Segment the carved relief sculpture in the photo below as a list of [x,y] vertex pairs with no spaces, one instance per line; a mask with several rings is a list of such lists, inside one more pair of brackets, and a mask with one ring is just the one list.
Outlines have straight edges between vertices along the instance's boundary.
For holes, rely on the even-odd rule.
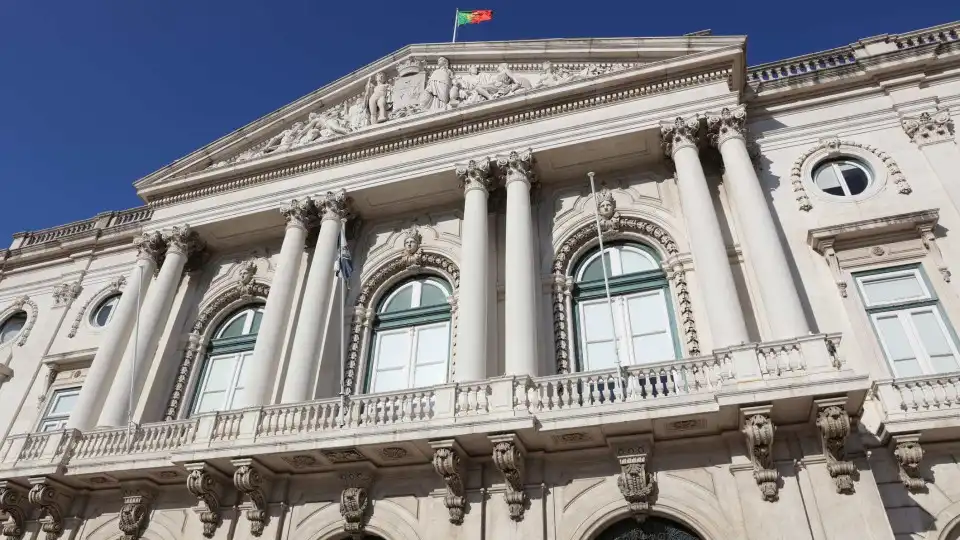
[[263,533],[268,520],[268,510],[264,490],[264,479],[258,469],[259,465],[253,459],[232,460],[236,467],[233,478],[234,485],[238,492],[248,497],[251,507],[246,512],[246,517],[250,524],[251,536],[260,537]]
[[369,502],[367,491],[372,481],[372,477],[368,473],[360,471],[355,471],[342,474],[341,479],[344,485],[341,495],[340,512],[344,520],[343,529],[352,537],[358,539],[363,538]]
[[71,283],[69,282],[59,284],[53,288],[53,297],[57,306],[65,305],[76,299],[83,290],[79,280],[78,280]]
[[0,534],[7,538],[15,539],[19,539],[25,534],[25,530],[24,526],[27,515],[27,491],[21,487],[8,481],[0,481],[0,511],[7,516],[6,521],[0,523]]
[[743,430],[746,439],[748,455],[753,463],[754,471],[753,475],[759,487],[763,500],[772,502],[778,500],[779,476],[773,461],[773,447],[775,427],[768,414],[753,414],[745,419]]
[[524,491],[524,483],[525,467],[524,458],[525,452],[519,440],[513,435],[507,436],[492,436],[493,448],[493,460],[496,467],[503,475],[505,482],[505,492],[504,496],[511,519],[515,521],[522,521],[524,516],[526,502],[526,495]]
[[424,253],[421,247],[422,241],[422,236],[416,225],[414,225],[403,231],[403,252],[402,257],[404,262],[408,267],[413,268],[420,267]]
[[123,540],[139,540],[145,529],[153,496],[152,492],[142,489],[134,488],[136,489],[125,489],[123,495],[123,504],[120,511],[119,522],[119,528],[123,534]]
[[647,471],[647,463],[649,456],[648,450],[642,446],[618,448],[617,457],[621,467],[621,472],[617,480],[617,485],[621,493],[628,504],[631,512],[638,521],[643,521],[655,496],[656,490],[656,481],[653,475]]
[[953,127],[949,109],[945,108],[938,108],[932,113],[925,112],[916,117],[904,117],[901,121],[902,127],[911,140],[921,146],[940,142],[954,140]]
[[388,103],[390,90],[390,86],[387,82],[385,73],[379,72],[372,77],[368,79],[364,95],[364,100],[366,104],[369,117],[369,124],[374,125],[388,120]]
[[421,97],[420,107],[424,111],[442,111],[454,108],[459,104],[459,89],[455,82],[455,73],[450,69],[448,60],[441,56],[437,62],[437,66],[430,75],[426,83],[425,89]]
[[457,525],[462,525],[465,513],[466,501],[461,460],[459,452],[452,446],[439,447],[435,448],[433,459],[434,470],[442,477],[447,489],[444,499],[444,505],[448,509],[450,522]]
[[894,436],[895,448],[893,452],[899,466],[899,478],[906,488],[912,492],[919,492],[926,489],[926,482],[920,472],[920,466],[923,456],[923,449],[918,441],[919,435],[917,434],[903,436]]
[[198,499],[199,503],[198,511],[203,528],[203,537],[212,538],[222,521],[220,498],[221,485],[206,468],[205,464],[188,464],[187,467],[190,472],[187,478],[187,490]]
[[854,489],[853,476],[856,472],[856,466],[851,462],[845,460],[845,451],[846,439],[851,429],[850,417],[842,407],[835,405],[821,407],[817,414],[816,425],[820,432],[823,452],[826,459],[828,472],[835,481],[838,493],[852,493]]

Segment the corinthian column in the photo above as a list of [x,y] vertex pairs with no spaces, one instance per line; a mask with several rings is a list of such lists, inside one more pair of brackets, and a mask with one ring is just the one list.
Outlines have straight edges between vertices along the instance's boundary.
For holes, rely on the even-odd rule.
[[674,122],[661,124],[661,134],[664,150],[674,161],[683,212],[688,232],[700,292],[703,297],[714,347],[721,347],[738,344],[748,340],[742,309],[740,305],[719,223],[700,160],[697,145],[701,121],[697,115],[687,119],[677,118]]
[[132,407],[137,405],[130,401],[140,394],[151,364],[157,355],[160,337],[166,325],[185,266],[190,256],[204,249],[204,244],[197,234],[187,225],[173,229],[164,239],[167,245],[166,255],[154,284],[147,294],[140,310],[138,328],[133,338],[128,343],[123,360],[107,395],[97,426],[116,427],[126,425]]
[[77,405],[69,417],[68,428],[85,430],[93,428],[103,407],[110,386],[115,377],[133,328],[138,305],[142,303],[151,284],[154,273],[166,250],[166,245],[160,232],[144,233],[135,239],[134,243],[138,250],[137,262],[126,279],[126,288],[121,296],[85,379],[79,395]]
[[458,328],[455,381],[471,381],[485,378],[487,357],[487,326],[489,247],[487,216],[488,191],[492,186],[491,160],[487,158],[476,161],[472,160],[465,165],[457,165],[456,171],[465,195],[461,256],[461,276],[458,305],[459,324]]
[[[315,205],[311,199],[294,200],[279,209],[288,222],[278,260],[252,357],[248,366],[244,383],[244,402],[234,404],[234,408],[269,404],[292,306],[297,277],[299,273],[308,224],[315,218]],[[304,376],[304,374],[291,373],[292,376]]]
[[917,146],[934,171],[951,200],[955,208],[960,209],[960,182],[956,182],[956,171],[960,164],[960,148],[956,143],[950,109],[937,107],[933,112],[924,112],[916,116],[901,117],[901,124],[905,132]]
[[514,152],[497,158],[497,165],[507,191],[505,271],[505,361],[506,375],[538,375],[538,363],[536,341],[536,295],[538,276],[533,240],[533,223],[531,209],[530,191],[534,177],[533,166],[534,160],[531,150],[520,153]]
[[343,189],[336,192],[328,192],[323,198],[313,199],[321,217],[321,224],[305,285],[302,304],[296,327],[289,366],[282,394],[282,403],[289,403],[309,400],[313,397],[311,392],[318,373],[318,364],[334,279],[334,267],[341,228],[347,218],[349,199]]
[[791,276],[784,251],[778,237],[773,219],[768,207],[765,195],[748,152],[744,135],[746,112],[742,105],[733,109],[724,108],[719,114],[708,114],[707,121],[711,142],[719,148],[726,171],[727,186],[739,219],[740,231],[747,248],[749,262],[754,269],[771,334],[768,338],[781,339],[805,335],[810,332],[801,304],[796,285]]

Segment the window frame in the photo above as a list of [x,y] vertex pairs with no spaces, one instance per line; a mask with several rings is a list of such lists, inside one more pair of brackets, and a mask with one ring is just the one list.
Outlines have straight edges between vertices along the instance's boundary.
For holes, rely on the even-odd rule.
[[30,319],[30,315],[24,310],[15,310],[0,321],[0,336],[1,336],[7,324],[15,318],[23,316],[23,323],[16,333],[12,334],[11,338],[5,341],[0,342],[0,347],[16,342],[18,338],[22,333],[29,323]]
[[[852,273],[862,305],[877,344],[883,354],[890,373],[896,378],[907,378],[898,374],[890,355],[888,346],[877,325],[877,319],[886,314],[895,313],[920,367],[923,377],[949,372],[939,372],[934,369],[930,361],[930,356],[921,340],[911,317],[915,312],[928,308],[935,318],[946,341],[956,360],[960,365],[960,342],[955,329],[944,310],[933,286],[920,264],[913,264],[880,268]],[[863,285],[864,280],[873,281],[880,277],[909,276],[916,278],[925,296],[906,300],[871,303]]]
[[[108,295],[99,301],[88,317],[88,324],[95,329],[99,330],[107,327],[114,317],[122,295],[122,293],[116,293]],[[109,314],[106,322],[102,325],[97,324],[97,318],[100,312],[106,305],[109,301],[114,301],[110,314]]]
[[[35,432],[50,432],[65,429],[71,415],[73,411],[63,414],[52,414],[51,412],[55,407],[59,400],[68,395],[79,396],[82,386],[65,386],[50,390],[50,395],[43,413],[37,423]],[[56,426],[52,429],[43,429],[48,423],[52,423]]]
[[[845,155],[839,155],[820,160],[813,167],[811,174],[811,180],[821,193],[828,196],[844,199],[859,197],[870,191],[871,188],[876,180],[872,169],[865,163],[858,159]],[[852,193],[846,180],[839,167],[840,164],[849,164],[861,170],[867,178],[867,182],[862,191],[856,194]],[[819,175],[827,166],[831,166],[843,193],[839,195],[827,192],[818,184],[817,179]]]
[[[243,332],[249,332],[252,328],[256,313],[264,313],[265,306],[264,302],[252,302],[238,307],[220,322],[216,325],[208,342],[198,376],[192,392],[192,398],[189,409],[189,416],[194,416],[218,412],[234,410],[233,403],[239,383],[239,379],[244,363],[250,360],[259,332],[224,338],[215,337],[223,333],[231,324],[241,317],[248,317],[244,323]],[[230,384],[227,388],[224,408],[216,410],[203,412],[197,411],[209,380],[211,362],[219,358],[228,356],[235,356],[237,361],[234,366]]]

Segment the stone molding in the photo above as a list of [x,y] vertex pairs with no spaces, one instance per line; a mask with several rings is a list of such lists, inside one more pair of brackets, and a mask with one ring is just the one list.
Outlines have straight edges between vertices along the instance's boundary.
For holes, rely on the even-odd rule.
[[14,300],[11,304],[0,313],[0,323],[4,322],[11,316],[21,311],[27,313],[27,319],[22,328],[13,342],[19,347],[23,347],[29,337],[38,317],[38,305],[27,295],[21,295]]
[[126,276],[119,276],[110,282],[90,297],[80,308],[71,325],[70,330],[66,337],[71,338],[75,337],[86,313],[91,305],[97,305],[107,297],[117,292],[121,292],[126,283]]
[[145,530],[155,495],[155,489],[142,485],[133,484],[124,487],[122,492],[123,504],[120,511],[119,522],[119,528],[123,534],[122,540],[139,540]]
[[[448,281],[453,289],[451,297],[455,299],[459,289],[460,270],[454,261],[441,253],[423,251],[419,244],[418,238],[422,239],[415,228],[407,229],[403,253],[388,260],[378,268],[364,281],[357,296],[354,307],[354,313],[347,345],[348,349],[346,363],[343,375],[342,387],[345,394],[351,395],[358,390],[359,374],[366,361],[370,329],[374,315],[374,301],[378,299],[386,286],[392,285],[399,277],[417,274],[424,270],[435,272]],[[454,308],[452,315],[452,337],[453,349],[452,362],[454,366],[456,358],[457,310]]]
[[748,455],[753,465],[753,476],[760,490],[762,499],[766,501],[773,502],[778,500],[779,484],[780,479],[773,460],[773,449],[775,428],[770,415],[772,407],[766,404],[766,406],[754,407],[741,409],[741,430],[745,436]]
[[519,522],[523,520],[527,502],[527,497],[524,490],[525,476],[525,461],[526,451],[520,439],[515,434],[494,435],[488,436],[493,446],[493,460],[494,464],[504,477],[505,485],[504,498],[507,504],[510,517],[513,521]]
[[448,510],[450,523],[460,526],[463,522],[466,510],[466,501],[463,465],[461,456],[466,456],[454,439],[439,441],[431,441],[431,446],[434,450],[433,459],[434,470],[441,476],[446,487],[446,493],[444,497],[444,505]]
[[718,113],[707,113],[706,118],[706,124],[708,133],[707,138],[711,145],[718,148],[723,145],[726,141],[733,139],[742,139],[746,144],[746,119],[747,113],[744,105],[739,105],[732,108],[724,108]]
[[882,165],[900,194],[906,195],[912,193],[912,188],[896,162],[889,154],[871,145],[848,140],[842,140],[835,136],[821,138],[818,144],[810,148],[801,154],[794,163],[791,169],[791,183],[799,209],[803,211],[810,211],[813,207],[804,184],[805,176],[809,176],[813,164],[808,162],[813,155],[819,153],[825,155],[817,157],[817,161],[849,153],[858,156],[865,153],[874,156]]
[[892,435],[893,454],[898,464],[899,477],[905,488],[914,493],[926,491],[926,482],[920,471],[920,465],[922,461],[924,452],[919,442],[920,433],[912,433],[914,434]]
[[253,537],[261,537],[269,518],[265,494],[268,490],[269,483],[266,477],[273,476],[265,467],[256,460],[251,458],[232,459],[231,462],[236,468],[233,477],[233,484],[239,493],[248,497],[251,507],[246,510],[246,517],[250,524],[250,532]]
[[232,310],[237,302],[248,300],[259,299],[265,302],[269,294],[270,286],[255,280],[256,264],[248,260],[241,269],[238,281],[217,296],[201,310],[190,333],[165,412],[164,421],[170,421],[179,417],[183,406],[188,387],[197,359],[202,358],[211,327],[211,322],[219,320],[228,310]]
[[198,505],[195,509],[203,526],[203,536],[207,538],[213,538],[222,521],[221,503],[224,483],[221,479],[222,475],[205,463],[188,463],[184,466],[189,472],[186,482],[187,490],[198,499]]
[[19,539],[25,534],[25,524],[28,514],[28,492],[25,488],[3,479],[0,483],[0,511],[7,515],[7,520],[0,525],[0,534],[6,538]]
[[[678,258],[679,248],[668,232],[660,226],[641,217],[623,216],[616,209],[616,204],[609,191],[604,189],[599,192],[601,221],[605,241],[620,238],[630,238],[636,236],[639,240],[659,246],[667,256],[665,263],[670,269],[668,279],[673,279],[673,287],[688,352],[692,355],[700,355],[699,340],[686,278],[685,268]],[[570,348],[571,338],[575,331],[572,326],[573,316],[572,295],[574,284],[573,269],[587,247],[592,246],[598,237],[597,225],[591,222],[576,228],[557,248],[552,266],[553,282],[552,286],[555,352],[558,373],[569,373],[574,367],[575,354]]]
[[924,112],[914,117],[906,116],[901,118],[901,126],[912,141],[920,147],[941,142],[954,141],[954,125],[948,108],[938,108],[931,112]]
[[47,477],[32,477],[28,479],[32,486],[27,496],[30,504],[41,510],[40,524],[45,540],[56,540],[63,535],[65,512],[73,497],[72,490]]
[[373,481],[373,476],[365,471],[349,471],[339,475],[343,486],[340,501],[340,513],[343,519],[343,530],[354,538],[363,538],[370,505],[368,491]]
[[701,117],[698,113],[686,118],[678,117],[670,121],[661,121],[660,128],[661,145],[666,157],[672,159],[676,152],[681,149],[690,147],[697,150],[700,141],[701,125]]
[[845,398],[834,399],[815,400],[816,416],[815,424],[819,431],[823,453],[826,459],[827,469],[830,475],[835,481],[837,492],[849,494],[855,492],[854,481],[854,476],[857,472],[854,464],[846,459],[846,446],[847,438],[851,431],[851,418],[844,408]]

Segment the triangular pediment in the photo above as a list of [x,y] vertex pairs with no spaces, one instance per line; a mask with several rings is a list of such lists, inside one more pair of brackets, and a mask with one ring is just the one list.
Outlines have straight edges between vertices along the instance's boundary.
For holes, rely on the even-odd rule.
[[676,38],[618,38],[456,43],[409,46],[336,81],[256,121],[137,182],[136,187],[146,199],[165,183],[200,174],[208,174],[298,151],[344,143],[389,125],[400,125],[455,111],[461,114],[516,97],[572,88],[585,81],[596,80],[691,56],[714,52],[723,49],[743,49],[744,37],[687,36]]

